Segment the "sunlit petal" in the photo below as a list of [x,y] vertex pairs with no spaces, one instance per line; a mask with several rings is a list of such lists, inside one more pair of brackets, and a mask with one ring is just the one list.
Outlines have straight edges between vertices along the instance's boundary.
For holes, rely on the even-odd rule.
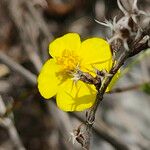
[[76,84],[70,79],[68,79],[61,87],[57,94],[56,101],[57,99],[57,104],[59,108],[65,111],[82,111],[86,109],[91,107],[94,104],[96,95],[96,91],[94,86],[92,85],[85,84],[84,82],[80,81],[79,80]]
[[52,42],[50,43],[49,48],[49,52],[50,54],[53,58],[62,56],[62,52],[63,54],[64,50],[67,51],[67,50],[70,51],[75,51],[80,48],[81,44],[80,37],[77,33],[69,33],[63,36],[58,38]]
[[50,59],[47,61],[46,62],[42,68],[42,69],[38,77],[38,88],[42,96],[47,99],[52,97],[52,96],[56,95],[58,87],[59,80],[57,76],[57,73],[59,69],[54,60],[55,59]]
[[110,59],[111,57],[112,59],[112,56],[109,44],[104,40],[100,38],[91,38],[89,39],[88,39],[82,42],[80,52],[79,50],[79,54],[83,59],[83,64],[85,64],[98,63],[98,62],[100,63]]

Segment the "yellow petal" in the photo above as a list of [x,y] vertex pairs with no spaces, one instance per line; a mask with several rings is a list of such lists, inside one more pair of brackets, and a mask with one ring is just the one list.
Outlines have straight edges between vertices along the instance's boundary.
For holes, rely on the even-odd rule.
[[59,38],[58,38],[51,43],[50,42],[49,48],[49,52],[51,56],[55,58],[56,57],[57,57],[61,56],[64,50],[75,51],[80,48],[81,44],[80,37],[77,33],[69,33],[65,35]]
[[95,71],[96,70],[100,70],[98,71],[106,70],[108,73],[110,71],[112,64],[112,59],[110,59],[103,62],[97,63],[86,64],[88,65],[85,64],[82,70],[85,72],[88,72],[94,76],[94,73],[96,76]]
[[60,88],[57,94],[56,100],[57,102],[58,107],[64,111],[82,111],[86,109],[91,107],[94,104],[96,95],[96,91],[94,86],[92,85],[85,84],[85,83],[81,81],[77,81],[76,85],[71,79],[69,79],[65,81]]
[[106,91],[107,92],[111,91],[111,90],[119,78],[120,74],[120,70],[118,70],[118,71],[115,75],[110,83],[107,88]]
[[58,85],[59,81],[57,75],[58,69],[59,71],[58,65],[56,65],[54,59],[50,59],[47,61],[46,62],[42,68],[40,73],[38,77],[38,88],[42,96],[47,99],[53,97],[55,94],[56,96],[57,88],[58,90]]
[[112,56],[109,44],[104,40],[100,38],[92,38],[88,39],[83,42],[82,41],[80,52],[79,50],[79,55],[84,57],[82,57],[83,59],[83,63],[89,64],[94,63],[103,62],[111,58]]

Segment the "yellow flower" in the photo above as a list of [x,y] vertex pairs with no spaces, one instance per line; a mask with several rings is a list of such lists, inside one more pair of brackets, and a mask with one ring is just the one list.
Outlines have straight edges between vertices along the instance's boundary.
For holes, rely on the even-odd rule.
[[[86,40],[81,43],[79,35],[76,33],[69,33],[53,41],[49,46],[49,53],[53,57],[47,60],[42,69],[38,77],[38,87],[41,94],[44,98],[48,99],[56,95],[56,101],[59,108],[65,111],[81,111],[91,107],[94,104],[97,91],[93,84],[88,84],[80,80],[80,77],[77,71],[78,70],[92,74],[93,76],[97,75],[94,72],[94,68],[101,70],[105,69],[105,70],[109,71],[112,65],[112,56],[110,48],[108,43],[104,40],[100,38],[91,38]],[[110,90],[111,85],[109,85],[106,91]]]

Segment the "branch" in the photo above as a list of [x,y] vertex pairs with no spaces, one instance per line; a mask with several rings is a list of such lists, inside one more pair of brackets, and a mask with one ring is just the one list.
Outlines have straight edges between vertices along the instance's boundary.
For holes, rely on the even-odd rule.
[[140,88],[146,84],[150,84],[150,82],[146,82],[144,83],[138,84],[126,87],[119,87],[112,90],[106,93],[109,93],[107,94],[119,93],[128,91],[132,90],[136,90]]
[[15,71],[25,78],[30,83],[33,85],[37,84],[36,83],[36,75],[35,75],[23,67],[8,56],[4,53],[1,51],[0,52],[0,61],[7,65],[11,69]]
[[[19,150],[25,150],[25,147],[23,145],[18,133],[16,128],[14,124],[11,119],[7,116],[8,117],[2,118],[0,118],[0,124],[7,128],[10,138],[14,146],[14,149]],[[0,94],[0,115],[1,115],[5,114],[6,110],[6,108],[2,98]]]
[[[43,51],[43,49],[47,49],[47,46],[50,40],[54,38],[53,37],[51,33],[49,31],[48,27],[41,14],[34,6],[32,1],[20,0],[3,0],[3,3],[2,3],[5,7],[9,17],[15,26],[18,32],[18,34],[21,40],[20,42],[22,46],[26,53],[38,72],[41,70],[42,65],[42,61],[43,59],[47,58],[47,51]],[[40,57],[40,51],[42,55]],[[39,45],[40,42],[40,47]]]

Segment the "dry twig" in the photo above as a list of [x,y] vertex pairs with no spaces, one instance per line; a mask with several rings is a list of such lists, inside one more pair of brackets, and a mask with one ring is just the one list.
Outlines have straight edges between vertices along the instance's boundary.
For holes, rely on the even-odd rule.
[[[10,138],[14,146],[14,149],[19,150],[25,150],[25,149],[19,136],[16,128],[14,124],[10,118],[8,117],[4,117],[6,118],[0,118],[0,124],[4,126],[6,128],[7,128]],[[2,98],[0,94],[0,113],[1,115],[5,114],[6,110],[6,108]]]
[[35,85],[36,81],[36,76],[32,73],[23,67],[19,64],[13,60],[8,56],[2,52],[0,52],[0,61],[7,65],[11,69],[15,71],[21,75],[28,81],[33,85]]
[[124,87],[119,87],[112,90],[108,92],[109,94],[118,93],[124,92],[132,90],[136,90],[139,89],[146,84],[150,84],[150,82],[147,82],[143,83],[130,86]]

